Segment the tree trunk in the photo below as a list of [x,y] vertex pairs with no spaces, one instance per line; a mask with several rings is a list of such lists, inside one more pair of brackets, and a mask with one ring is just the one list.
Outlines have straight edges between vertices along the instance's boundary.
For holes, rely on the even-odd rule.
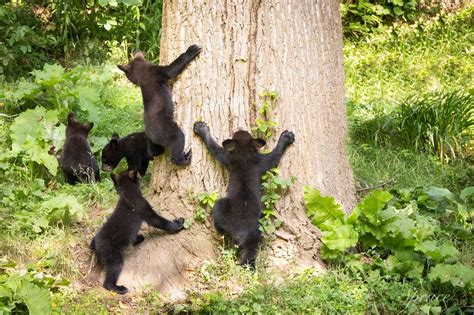
[[[344,101],[342,36],[338,1],[331,0],[271,1],[245,0],[164,1],[160,64],[168,64],[194,42],[204,49],[199,57],[189,65],[174,84],[173,95],[176,106],[176,120],[186,134],[187,146],[192,148],[193,156],[192,164],[184,168],[171,165],[168,154],[154,160],[150,201],[157,211],[170,218],[181,217],[192,218],[196,204],[189,196],[206,191],[218,191],[221,197],[226,194],[228,175],[210,156],[201,140],[192,133],[193,124],[197,119],[206,122],[219,143],[230,137],[238,129],[250,130],[258,116],[259,93],[264,90],[275,90],[280,97],[270,117],[278,123],[274,135],[268,142],[267,148],[273,148],[280,133],[286,129],[293,131],[296,136],[295,143],[288,148],[279,166],[283,177],[295,176],[296,180],[289,192],[277,205],[278,214],[284,225],[277,231],[275,241],[260,251],[257,267],[288,273],[310,266],[325,269],[319,258],[320,235],[306,217],[303,202],[303,185],[311,185],[334,197],[349,211],[355,204],[354,182],[345,151],[346,129],[346,113]],[[194,222],[190,228],[175,235],[152,236],[128,255],[120,281],[129,287],[150,284],[165,294],[169,293],[174,297],[182,296],[185,289],[194,287],[193,271],[198,269],[205,261],[217,258],[218,235],[210,222],[203,224]]]

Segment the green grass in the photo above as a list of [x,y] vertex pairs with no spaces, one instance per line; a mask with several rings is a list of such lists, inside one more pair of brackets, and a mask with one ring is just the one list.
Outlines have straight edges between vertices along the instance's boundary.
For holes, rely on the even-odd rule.
[[442,303],[440,299],[430,293],[427,287],[422,283],[399,282],[389,277],[373,273],[368,277],[360,278],[343,270],[330,271],[324,275],[318,275],[308,271],[292,279],[287,279],[284,283],[276,282],[265,284],[257,284],[251,287],[247,287],[245,291],[237,297],[232,297],[220,292],[192,295],[185,301],[163,309],[170,313],[213,314],[337,314],[343,313],[356,314],[379,313],[417,313],[422,309],[436,311]]
[[442,163],[434,156],[417,153],[407,150],[384,148],[378,148],[367,145],[351,145],[349,148],[349,157],[357,184],[358,189],[377,186],[387,182],[386,188],[396,188],[426,186],[432,186],[445,187],[454,192],[459,192],[464,188],[471,184],[474,177],[474,168],[466,162],[460,161],[447,165]]
[[474,5],[467,9],[457,13],[439,16],[435,19],[409,25],[396,25],[389,30],[390,34],[383,33],[351,42],[346,40],[344,44],[345,65],[347,98],[353,103],[363,107],[372,104],[380,104],[386,106],[396,100],[422,92],[456,89],[473,85],[474,62],[472,49],[474,40],[472,32]]

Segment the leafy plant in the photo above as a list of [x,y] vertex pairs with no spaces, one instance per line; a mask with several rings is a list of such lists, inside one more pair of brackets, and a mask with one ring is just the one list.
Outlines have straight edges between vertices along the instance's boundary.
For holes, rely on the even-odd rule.
[[[43,179],[31,179],[25,174],[11,166],[5,173],[5,177],[14,174],[23,178],[13,178],[3,181],[0,193],[0,206],[5,210],[0,216],[0,225],[2,232],[8,233],[12,235],[19,233],[32,238],[49,230],[55,227],[62,226],[60,227],[69,226],[76,221],[84,218],[86,214],[84,206],[74,196],[63,193],[46,194],[47,190]],[[15,184],[19,182],[23,184]]]
[[65,126],[59,123],[59,112],[56,110],[47,110],[43,107],[39,106],[34,109],[28,110],[20,114],[14,121],[10,128],[10,135],[12,142],[10,151],[0,155],[0,160],[16,157],[20,157],[25,164],[30,164],[30,170],[34,168],[32,162],[45,167],[51,175],[56,175],[58,166],[58,162],[55,156],[50,153],[51,148],[57,148],[61,147],[65,137]]
[[252,130],[255,134],[255,135],[264,139],[269,139],[273,134],[274,128],[279,124],[271,119],[270,118],[270,111],[275,105],[278,99],[278,94],[276,91],[272,91],[264,90],[259,94],[259,98],[263,100],[263,103],[259,109],[259,113],[262,118],[256,118],[256,126]]
[[19,73],[25,73],[32,70],[39,65],[51,60],[49,54],[57,39],[53,34],[47,32],[41,19],[37,18],[31,9],[12,3],[5,3],[0,6],[0,55],[2,55],[2,61],[0,65],[0,81],[17,77]]
[[101,97],[108,84],[110,84],[112,77],[111,65],[105,67],[96,72],[90,68],[79,66],[67,71],[61,66],[57,64],[45,64],[42,70],[35,70],[31,73],[33,77],[31,81],[23,79],[16,84],[9,86],[5,97],[7,110],[14,112],[41,106],[51,110],[58,110],[60,117],[66,117],[68,112],[74,110],[78,110],[87,115],[87,120],[97,123],[101,121],[100,111],[103,101]]
[[260,230],[267,234],[271,234],[277,229],[284,223],[278,219],[275,207],[276,203],[280,200],[282,195],[292,184],[292,179],[284,179],[278,176],[281,174],[278,168],[273,168],[262,175],[262,189],[263,194],[261,200],[263,205],[262,214],[260,221]]
[[0,264],[0,313],[4,314],[13,313],[48,314],[51,312],[51,292],[57,292],[60,287],[69,284],[66,280],[49,275],[42,270],[41,263],[28,265],[27,270],[17,271],[16,264],[12,261],[3,260]]
[[[447,189],[435,187],[411,189],[406,189],[390,192],[378,190],[372,191],[356,206],[351,215],[346,217],[340,206],[335,202],[334,198],[321,196],[320,191],[306,186],[304,197],[308,215],[313,223],[323,232],[321,257],[351,266],[356,270],[379,270],[387,275],[413,279],[424,278],[433,282],[450,283],[458,296],[467,296],[473,289],[472,284],[473,270],[459,263],[459,252],[453,243],[459,240],[472,241],[472,223],[468,217],[465,202],[472,193],[472,188],[464,189],[463,198],[457,197]],[[357,245],[360,254],[350,254],[349,249]],[[451,235],[451,239],[444,238],[445,232]],[[463,272],[466,278],[460,279]],[[457,304],[452,299],[451,303]],[[454,233],[455,230],[462,233]]]
[[197,197],[198,202],[194,215],[194,219],[197,221],[202,223],[202,222],[206,221],[209,213],[213,208],[217,199],[218,199],[218,195],[217,192],[203,192],[197,195]]
[[381,28],[398,19],[412,21],[423,13],[418,4],[423,1],[417,0],[344,0],[341,4],[341,14],[343,22],[343,31],[346,36],[358,36],[366,34]]

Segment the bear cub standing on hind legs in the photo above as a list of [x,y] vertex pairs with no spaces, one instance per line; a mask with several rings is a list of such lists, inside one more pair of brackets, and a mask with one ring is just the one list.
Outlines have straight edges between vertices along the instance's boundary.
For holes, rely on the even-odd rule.
[[91,182],[94,178],[95,182],[100,180],[99,170],[97,162],[93,154],[87,138],[90,131],[93,127],[93,123],[82,124],[75,120],[75,116],[72,112],[68,114],[67,120],[68,122],[66,129],[66,138],[61,157],[59,158],[59,162],[64,173],[68,183],[73,185],[77,182]]
[[[149,161],[154,158],[149,156],[147,148],[147,142],[148,140],[144,132],[135,132],[137,133],[132,133],[121,139],[117,133],[113,134],[111,139],[104,147],[102,151],[102,171],[111,171],[116,168],[122,158],[125,157],[128,165],[128,170],[138,170],[141,176],[144,176],[148,167]],[[156,155],[164,154],[164,148],[160,146],[156,146]]]
[[191,149],[184,154],[185,137],[183,132],[174,120],[174,106],[171,91],[168,82],[180,74],[184,69],[201,51],[200,47],[196,45],[192,45],[188,49],[169,65],[165,66],[161,66],[150,63],[145,60],[143,52],[139,51],[135,52],[133,60],[125,65],[118,65],[118,68],[124,72],[130,81],[141,88],[144,107],[144,118],[145,132],[148,139],[148,152],[151,157],[157,156],[161,146],[169,148],[172,163],[184,166],[190,164],[192,155]]
[[194,132],[201,137],[213,157],[229,169],[230,177],[227,196],[218,200],[215,204],[212,214],[214,224],[219,233],[229,235],[238,247],[239,262],[243,265],[249,265],[254,268],[258,248],[261,238],[261,233],[259,229],[259,220],[262,214],[261,194],[260,190],[261,184],[261,176],[268,170],[277,166],[288,145],[294,142],[295,136],[291,131],[284,131],[279,138],[277,145],[270,154],[261,154],[258,150],[267,143],[262,139],[253,138],[247,131],[241,130],[234,133],[231,139],[223,140],[222,147],[212,138],[208,126],[203,122],[194,122]]
[[144,241],[144,236],[139,231],[143,221],[156,228],[164,230],[172,233],[180,231],[183,227],[184,219],[180,218],[170,221],[162,217],[155,212],[141,193],[139,176],[136,170],[125,171],[119,174],[111,174],[114,185],[120,197],[117,206],[112,214],[94,237],[89,247],[96,253],[99,263],[106,267],[106,271],[105,280],[103,286],[107,289],[122,294],[126,293],[129,290],[124,286],[117,285],[117,281],[123,268],[123,253],[126,247],[131,244],[135,246]]

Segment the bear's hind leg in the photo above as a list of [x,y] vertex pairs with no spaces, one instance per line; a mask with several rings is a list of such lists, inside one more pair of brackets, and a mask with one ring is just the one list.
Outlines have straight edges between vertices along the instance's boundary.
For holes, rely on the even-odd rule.
[[121,273],[123,266],[123,258],[121,252],[116,252],[105,258],[105,262],[106,270],[105,280],[103,286],[108,290],[116,292],[120,294],[124,294],[128,292],[128,290],[125,286],[121,286],[117,285],[117,281]]
[[246,238],[242,245],[238,244],[239,246],[239,263],[242,265],[247,265],[254,269],[255,269],[255,264],[257,253],[261,238],[261,231],[257,228],[252,231]]
[[227,226],[226,225],[226,215],[230,210],[230,203],[229,199],[225,198],[222,198],[217,200],[212,211],[212,214],[214,225],[217,230],[220,234],[230,234]]
[[191,163],[192,153],[191,148],[188,152],[184,153],[185,137],[183,132],[179,129],[178,129],[176,135],[171,143],[169,147],[171,159],[171,162],[176,165],[182,166],[186,166],[190,164]]

